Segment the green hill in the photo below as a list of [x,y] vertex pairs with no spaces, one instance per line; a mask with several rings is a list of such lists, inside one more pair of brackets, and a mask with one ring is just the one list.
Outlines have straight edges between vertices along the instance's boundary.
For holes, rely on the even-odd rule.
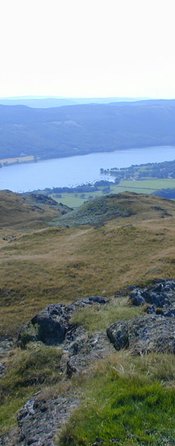
[[175,209],[174,202],[156,198],[153,196],[142,194],[138,194],[130,192],[123,192],[123,193],[107,195],[86,202],[78,208],[54,221],[55,224],[62,225],[76,226],[83,225],[102,225],[109,220],[130,217],[136,215],[140,218],[147,218],[163,217],[167,215],[174,215]]

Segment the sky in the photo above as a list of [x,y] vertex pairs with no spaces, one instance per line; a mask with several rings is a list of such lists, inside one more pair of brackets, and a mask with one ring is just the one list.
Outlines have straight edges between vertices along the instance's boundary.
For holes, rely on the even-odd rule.
[[95,97],[139,97],[162,98],[175,98],[175,28],[174,24],[175,10],[175,0],[0,0],[0,97],[25,96]]

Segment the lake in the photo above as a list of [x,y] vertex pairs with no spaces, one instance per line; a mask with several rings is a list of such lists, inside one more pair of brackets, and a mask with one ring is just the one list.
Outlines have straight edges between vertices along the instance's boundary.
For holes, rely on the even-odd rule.
[[35,163],[22,164],[18,164],[6,167],[0,168],[0,190],[4,189],[8,189],[15,192],[25,192],[39,189],[68,186],[74,186],[89,182],[94,182],[108,177],[100,175],[100,168],[125,167],[129,167],[131,165],[153,162],[170,161],[175,159],[175,147],[163,146],[165,147],[152,147],[137,149],[122,150],[113,152],[97,153],[87,155],[39,161]]

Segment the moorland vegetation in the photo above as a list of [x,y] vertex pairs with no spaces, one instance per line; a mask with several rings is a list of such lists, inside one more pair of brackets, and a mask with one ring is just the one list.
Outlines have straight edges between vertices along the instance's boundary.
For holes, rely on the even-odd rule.
[[[1,377],[0,384],[2,402],[0,411],[1,431],[0,444],[8,446],[35,444],[70,446],[107,446],[114,444],[121,446],[173,446],[175,442],[174,406],[175,402],[175,357],[173,353],[159,351],[136,355],[128,349],[115,350],[106,335],[106,329],[117,321],[129,321],[145,317],[149,305],[133,306],[128,298],[134,286],[144,287],[152,284],[156,280],[175,278],[175,258],[174,251],[175,231],[174,227],[175,211],[175,202],[144,194],[126,193],[98,198],[73,211],[32,195],[27,197],[6,191],[0,193],[1,205],[0,247],[1,254],[0,265],[0,300],[2,317],[0,332]],[[21,348],[18,341],[22,327],[29,327],[35,315],[50,304],[61,304],[65,307],[49,307],[54,311],[65,310],[75,302],[70,318],[65,319],[68,326],[68,335],[76,333],[75,343],[71,344],[70,336],[62,344],[50,345],[35,339]],[[104,306],[97,301],[90,305],[87,300],[87,296],[100,296],[106,300]],[[74,352],[73,359],[80,358],[78,368],[66,356]]]

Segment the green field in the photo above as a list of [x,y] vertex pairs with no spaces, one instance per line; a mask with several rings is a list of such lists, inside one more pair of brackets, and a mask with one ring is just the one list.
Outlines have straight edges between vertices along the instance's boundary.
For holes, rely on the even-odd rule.
[[68,193],[56,194],[52,194],[51,197],[59,203],[62,202],[63,204],[73,208],[76,208],[80,206],[86,201],[88,201],[96,197],[103,195],[103,190],[99,190],[99,191],[88,193],[90,192],[84,193]]
[[63,204],[73,208],[76,208],[83,204],[83,202],[88,201],[94,198],[111,193],[120,193],[125,191],[129,191],[138,193],[142,193],[151,194],[160,189],[175,188],[175,179],[151,179],[147,180],[142,180],[138,181],[128,180],[121,181],[120,185],[113,184],[115,185],[110,186],[110,192],[106,192],[104,187],[99,188],[99,190],[94,192],[80,193],[73,193],[51,194],[52,198],[59,202],[62,202]]
[[130,180],[125,180],[120,183],[120,185],[115,185],[111,187],[111,191],[115,193],[119,192],[118,191],[122,192],[128,190],[126,191],[131,191],[139,193],[145,193],[147,194],[152,193],[157,190],[171,188],[175,188],[175,179],[151,179],[147,180],[134,181]]

